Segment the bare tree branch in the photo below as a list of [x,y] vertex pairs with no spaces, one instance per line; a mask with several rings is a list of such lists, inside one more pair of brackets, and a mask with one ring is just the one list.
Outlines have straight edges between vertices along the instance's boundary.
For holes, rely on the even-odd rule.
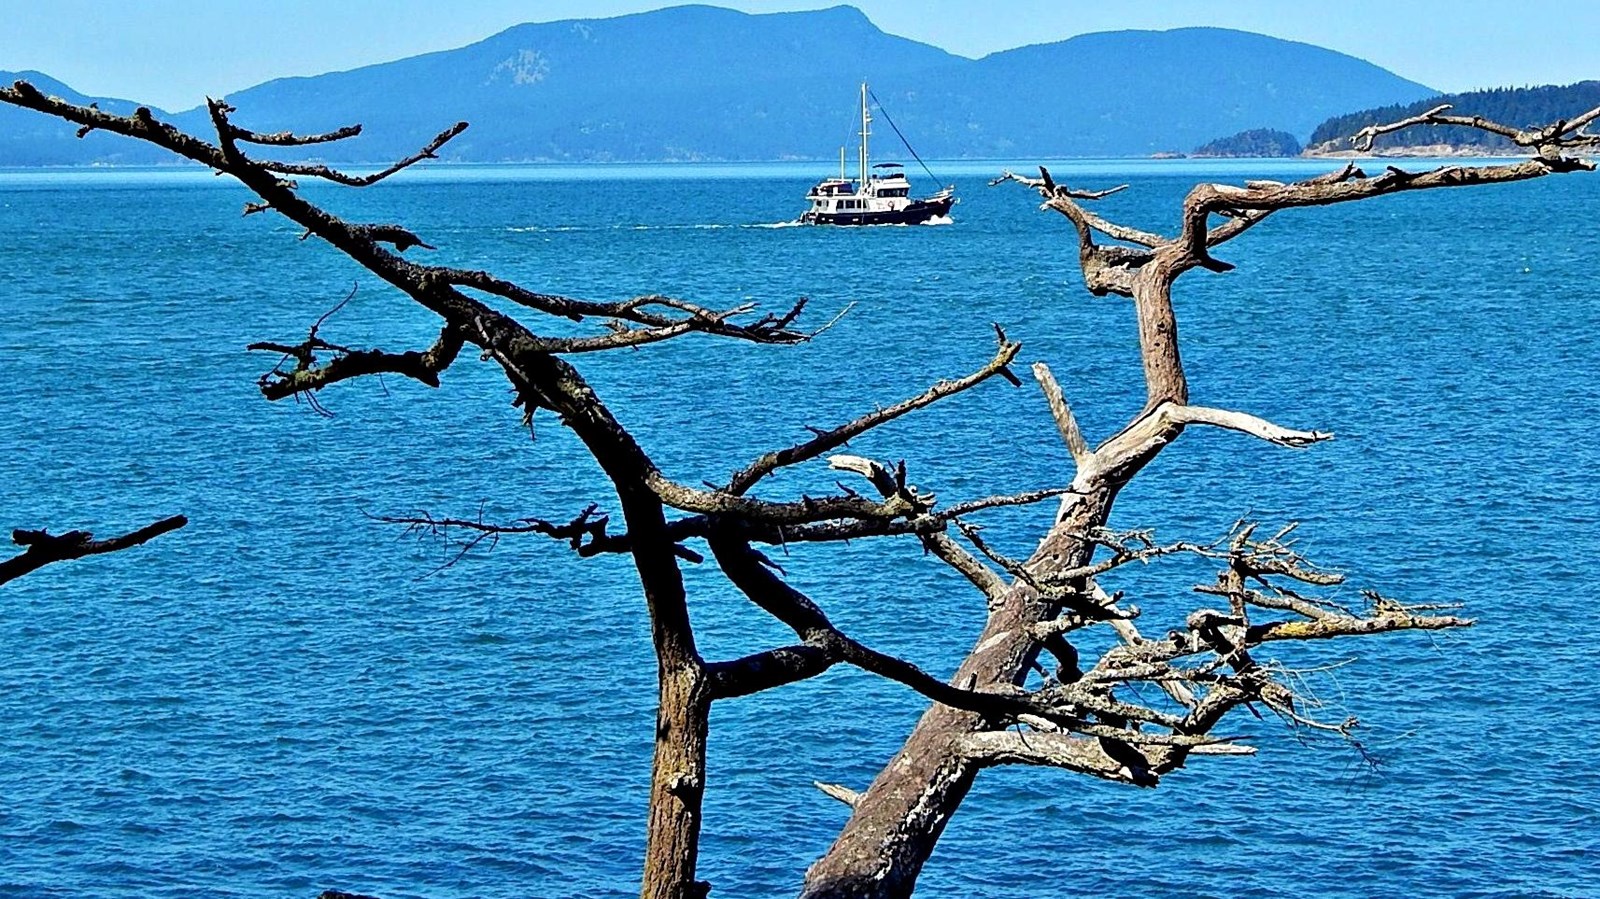
[[[442,131],[420,150],[377,172],[359,176],[351,175],[321,164],[291,163],[276,161],[261,161],[261,166],[268,171],[300,177],[312,177],[354,187],[366,187],[383,180],[423,160],[438,158],[437,151],[469,127],[467,122],[459,122]],[[260,144],[279,144],[274,140],[254,140],[258,135],[238,129],[226,121],[226,114],[234,112],[234,108],[215,100],[207,100],[224,141],[244,140]],[[338,137],[318,136],[326,140],[337,140],[349,134]],[[300,139],[292,142],[307,143],[319,141]],[[358,132],[360,126],[349,126]]]
[[[380,350],[356,350],[329,343],[317,336],[315,327],[306,340],[296,346],[263,341],[250,344],[247,350],[283,353],[284,360],[296,359],[295,368],[285,371],[280,364],[260,378],[259,387],[266,400],[276,400],[317,391],[334,383],[359,377],[383,373],[399,374],[434,388],[439,386],[439,374],[454,362],[465,342],[462,334],[448,323],[429,350],[391,353]],[[318,364],[318,352],[331,352],[335,356],[325,364]]]
[[1133,785],[1141,782],[1129,767],[1108,755],[1103,748],[1101,740],[1063,734],[1005,730],[975,732],[962,737],[961,751],[971,760],[982,767],[1011,764],[1022,764],[1060,768],[1116,782]]
[[1327,432],[1290,430],[1246,413],[1190,405],[1165,407],[1161,412],[1173,422],[1179,424],[1204,424],[1237,431],[1286,447],[1300,448],[1333,438],[1333,434]]
[[1093,455],[1074,416],[1061,388],[1047,365],[1041,361],[1032,366],[1033,373],[1045,396],[1061,437],[1075,463],[1076,468],[1081,471],[1090,464]]
[[1534,150],[1541,157],[1558,158],[1562,149],[1588,146],[1598,138],[1583,132],[1583,128],[1600,116],[1600,106],[1574,118],[1560,121],[1538,129],[1518,129],[1491,121],[1479,116],[1444,115],[1453,106],[1444,103],[1418,115],[1395,122],[1364,127],[1350,138],[1353,147],[1360,152],[1371,151],[1375,137],[1420,125],[1458,126],[1472,128],[1505,137],[1515,145]]
[[144,543],[158,536],[178,529],[189,523],[185,516],[177,515],[154,522],[144,527],[117,537],[97,540],[87,531],[72,531],[58,535],[51,535],[45,530],[14,530],[11,537],[14,543],[25,548],[22,553],[0,562],[0,585],[35,571],[49,564],[124,550]]
[[763,478],[779,468],[812,459],[845,445],[849,440],[878,426],[976,386],[998,374],[1016,384],[1016,378],[1007,368],[1020,350],[1021,345],[1007,340],[1003,331],[996,326],[999,345],[993,358],[978,370],[959,379],[940,381],[919,395],[888,407],[879,409],[830,430],[819,432],[813,439],[782,450],[766,453],[732,476],[726,491],[735,495],[744,494]]
[[859,792],[838,784],[826,783],[814,781],[814,786],[828,796],[853,807],[860,797]]
[[363,127],[358,124],[338,128],[334,131],[318,134],[299,135],[288,131],[284,131],[266,134],[256,132],[230,125],[230,135],[235,141],[274,146],[302,146],[339,141],[360,135]]

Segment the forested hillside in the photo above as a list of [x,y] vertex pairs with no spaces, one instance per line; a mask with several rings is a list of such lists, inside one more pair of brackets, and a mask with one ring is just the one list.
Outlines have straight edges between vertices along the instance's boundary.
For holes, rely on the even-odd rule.
[[1190,155],[1197,157],[1291,157],[1300,155],[1302,147],[1294,135],[1284,131],[1263,128],[1247,130],[1231,136],[1211,141],[1195,149]]
[[[1535,123],[1549,123],[1574,116],[1600,105],[1600,81],[1591,80],[1568,85],[1493,89],[1442,95],[1410,103],[1379,107],[1330,118],[1316,128],[1307,145],[1314,150],[1343,150],[1349,148],[1348,138],[1365,126],[1397,121],[1420,114],[1442,104],[1451,104],[1451,114],[1468,116],[1479,115],[1496,122],[1520,128]],[[1428,126],[1412,127],[1378,137],[1373,146],[1378,151],[1424,146],[1445,145],[1493,152],[1508,151],[1514,147],[1506,138],[1480,130],[1458,126]]]

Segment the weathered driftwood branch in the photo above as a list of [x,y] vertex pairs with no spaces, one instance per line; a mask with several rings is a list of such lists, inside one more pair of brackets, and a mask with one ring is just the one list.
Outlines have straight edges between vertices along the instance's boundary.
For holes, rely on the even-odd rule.
[[11,534],[14,543],[25,548],[22,553],[0,562],[0,584],[6,583],[50,564],[124,550],[144,543],[156,537],[183,527],[188,523],[186,516],[178,515],[160,520],[118,537],[96,540],[88,531],[72,531],[54,536],[43,530],[16,529]]
[[230,133],[235,141],[273,146],[303,146],[338,141],[358,136],[362,131],[362,125],[355,124],[324,133],[301,135],[286,131],[264,134],[233,126]]
[[[1176,280],[1191,269],[1229,270],[1208,252],[1282,209],[1347,202],[1411,190],[1510,182],[1594,167],[1561,151],[1585,139],[1579,130],[1600,116],[1598,110],[1528,135],[1539,156],[1523,162],[1484,166],[1450,166],[1414,174],[1394,169],[1372,178],[1353,165],[1298,183],[1254,182],[1241,186],[1199,184],[1185,199],[1177,238],[1117,225],[1083,207],[1099,195],[1058,184],[1044,168],[1036,180],[1007,173],[999,178],[1032,187],[1072,225],[1078,237],[1079,262],[1087,289],[1095,295],[1117,294],[1134,300],[1147,393],[1147,406],[1121,431],[1089,453],[1063,398],[1050,404],[1078,471],[1055,524],[1033,555],[1023,562],[990,553],[1015,579],[1006,594],[991,605],[988,622],[956,675],[956,682],[980,690],[1023,683],[1043,650],[1066,662],[1056,669],[1062,679],[1073,677],[1077,663],[1066,633],[1109,619],[1128,649],[1163,645],[1207,650],[1233,671],[1225,676],[1211,669],[1185,674],[1169,667],[1175,655],[1139,670],[1139,677],[1154,678],[1187,713],[1182,732],[1206,733],[1241,703],[1257,700],[1297,723],[1304,717],[1262,666],[1249,664],[1249,650],[1281,636],[1304,639],[1465,625],[1466,620],[1386,609],[1362,617],[1333,612],[1312,617],[1286,593],[1262,590],[1233,598],[1230,613],[1190,616],[1190,628],[1165,642],[1142,640],[1128,615],[1101,616],[1087,612],[1115,607],[1093,583],[1095,540],[1120,489],[1191,423],[1235,429],[1283,446],[1302,446],[1328,439],[1326,432],[1289,430],[1251,415],[1190,405],[1170,293]],[[901,749],[853,806],[851,818],[830,850],[807,873],[805,897],[905,897],[980,766],[956,748],[975,738],[1011,744],[1011,737],[988,736],[998,723],[978,715],[935,707],[927,712]],[[1179,748],[1129,753],[1101,746],[1130,779],[1155,777],[1180,765],[1190,750]],[[1093,774],[1110,766],[1076,743],[1066,765]],[[1251,623],[1244,613],[1253,606],[1295,614],[1295,618]],[[1075,588],[1088,599],[1074,605],[1065,598]],[[1088,682],[1100,683],[1114,673],[1101,668]],[[1255,554],[1253,564],[1268,565],[1269,554]],[[1213,214],[1227,220],[1212,227]]]
[[1452,105],[1444,103],[1416,116],[1390,123],[1373,125],[1363,128],[1350,138],[1352,146],[1359,152],[1371,151],[1376,137],[1419,125],[1458,126],[1472,128],[1505,137],[1517,146],[1533,150],[1540,156],[1559,157],[1562,150],[1590,146],[1600,137],[1583,131],[1586,126],[1600,117],[1600,106],[1571,119],[1565,119],[1537,129],[1518,129],[1488,120],[1480,116],[1445,115]]
[[825,794],[849,806],[853,806],[860,796],[859,792],[839,784],[826,783],[814,781],[814,786]]
[[1074,416],[1061,388],[1046,364],[1041,362],[1032,365],[1032,371],[1046,397],[1052,415],[1062,439],[1079,471],[1083,470],[1092,460],[1092,453]]

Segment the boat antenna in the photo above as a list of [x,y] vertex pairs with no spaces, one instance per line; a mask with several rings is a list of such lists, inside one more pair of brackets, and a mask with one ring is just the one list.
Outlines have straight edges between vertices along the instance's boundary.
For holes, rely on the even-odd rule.
[[942,183],[926,164],[909,143],[887,112],[880,100],[874,94],[869,91],[872,101],[877,104],[885,121],[889,123],[892,129],[912,156],[935,183]]

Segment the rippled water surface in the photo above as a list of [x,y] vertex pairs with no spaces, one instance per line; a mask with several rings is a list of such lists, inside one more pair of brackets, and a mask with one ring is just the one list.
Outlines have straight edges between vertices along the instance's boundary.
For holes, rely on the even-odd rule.
[[[654,675],[641,599],[622,560],[580,560],[551,540],[512,539],[430,576],[450,553],[365,517],[421,509],[466,516],[567,518],[592,501],[614,505],[589,458],[550,416],[526,431],[494,366],[464,357],[435,391],[398,379],[341,384],[321,396],[333,417],[259,399],[254,382],[276,359],[242,351],[254,339],[297,340],[313,320],[357,287],[322,335],[338,343],[420,349],[435,333],[428,315],[280,219],[238,216],[244,193],[200,172],[0,173],[0,525],[117,531],[181,511],[193,524],[136,551],[51,567],[0,589],[0,896],[310,896],[331,885],[387,897],[625,896],[636,890],[648,770]],[[1284,658],[1299,668],[1355,661],[1309,677],[1333,716],[1359,715],[1377,772],[1347,748],[1244,716],[1225,728],[1261,745],[1257,759],[1200,761],[1147,792],[1035,768],[986,772],[923,875],[924,896],[1600,896],[1600,718],[1593,697],[1600,525],[1596,257],[1600,250],[1600,177],[1571,177],[1280,214],[1225,249],[1237,272],[1186,276],[1176,297],[1195,400],[1339,433],[1335,442],[1295,453],[1227,434],[1190,432],[1125,493],[1114,522],[1171,537],[1213,538],[1241,514],[1301,522],[1305,551],[1405,600],[1465,603],[1475,629],[1316,646]],[[697,338],[578,362],[603,396],[675,478],[718,480],[757,454],[986,362],[996,321],[1055,369],[1092,440],[1118,428],[1143,399],[1130,306],[1083,292],[1068,227],[1017,186],[984,187],[999,165],[960,168],[954,223],[931,228],[786,228],[814,171],[801,167],[436,169],[357,193],[317,188],[316,197],[355,219],[406,222],[437,247],[430,259],[492,270],[539,290],[608,299],[659,291],[718,305],[810,298],[814,323],[851,310],[811,345],[772,349]],[[846,815],[812,780],[864,787],[924,707],[904,690],[842,667],[816,680],[716,708],[702,870],[723,897],[789,896]],[[982,599],[911,543],[867,543],[791,552],[787,572],[860,638],[948,675],[982,624]],[[1038,393],[994,383],[881,430],[853,450],[908,463],[914,479],[948,500],[1065,482],[1069,466]],[[1179,199],[1197,179],[1302,176],[1322,169],[1299,163],[1072,163],[1056,173],[1088,188],[1131,182],[1102,209],[1129,224],[1170,231]],[[691,569],[688,583],[705,654],[727,658],[788,640],[707,570]],[[1204,570],[1174,563],[1120,580],[1158,631],[1193,607]],[[990,537],[1025,554],[1051,510],[994,516]],[[833,489],[820,463],[776,480],[773,495]]]

